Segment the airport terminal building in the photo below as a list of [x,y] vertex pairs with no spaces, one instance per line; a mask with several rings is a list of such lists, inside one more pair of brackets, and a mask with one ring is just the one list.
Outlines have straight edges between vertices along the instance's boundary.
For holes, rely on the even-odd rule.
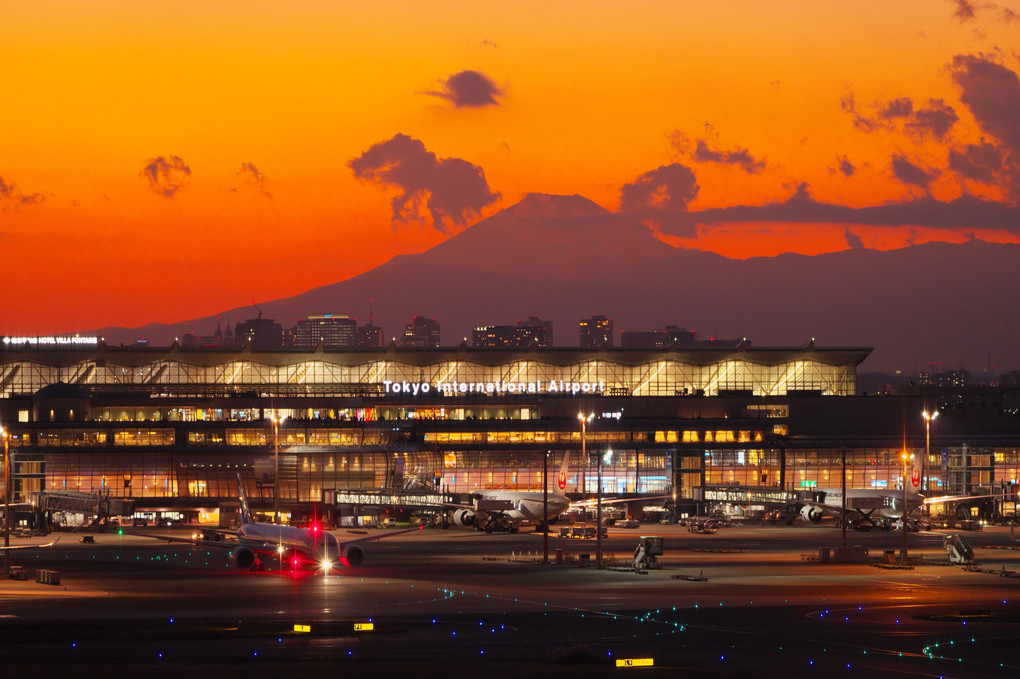
[[[112,347],[97,343],[10,345],[0,350],[0,420],[9,434],[14,498],[27,501],[38,491],[99,492],[134,500],[136,510],[205,520],[236,495],[236,476],[241,473],[253,501],[266,510],[277,491],[280,510],[299,516],[351,489],[419,488],[462,494],[481,489],[542,489],[544,460],[552,470],[570,452],[569,496],[591,495],[597,488],[597,461],[602,460],[602,492],[616,496],[669,496],[687,512],[706,502],[756,505],[815,488],[839,487],[845,474],[847,488],[901,489],[904,450],[926,459],[925,484],[931,493],[948,494],[1000,489],[995,511],[1016,512],[1010,497],[1020,466],[1020,389],[914,390],[893,396],[858,395],[856,373],[869,348],[698,346],[650,350],[553,348],[506,350],[470,347],[276,350],[197,348]],[[927,442],[923,410],[940,411]]]

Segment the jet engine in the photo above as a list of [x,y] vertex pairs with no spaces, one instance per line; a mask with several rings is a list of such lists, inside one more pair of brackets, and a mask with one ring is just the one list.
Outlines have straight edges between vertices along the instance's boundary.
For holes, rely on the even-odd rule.
[[473,511],[469,509],[458,509],[453,514],[453,521],[456,525],[464,527],[469,527],[474,525],[476,521],[476,517]]
[[801,510],[800,515],[803,520],[812,522],[813,523],[819,523],[823,516],[823,511],[820,509],[811,505],[805,505]]
[[239,569],[248,570],[254,567],[257,561],[256,554],[249,548],[241,546],[236,548],[230,553],[229,560],[232,565]]
[[360,547],[353,545],[342,546],[340,557],[340,562],[346,567],[355,567],[361,564],[364,559],[364,554]]

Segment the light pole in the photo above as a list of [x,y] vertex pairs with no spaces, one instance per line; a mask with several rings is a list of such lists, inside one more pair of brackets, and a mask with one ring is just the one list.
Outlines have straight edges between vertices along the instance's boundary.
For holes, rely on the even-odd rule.
[[[588,415],[581,413],[577,413],[577,419],[580,420],[580,449],[581,469],[588,467],[588,452],[584,447],[585,441],[588,441],[588,423],[595,419],[595,413]],[[584,478],[581,482],[580,490],[582,495],[588,494],[588,488]]]
[[[603,478],[602,474],[603,464],[603,456],[599,455],[598,461],[597,474],[598,488],[597,488],[596,521],[596,566],[599,570],[603,567],[602,554],[602,496]],[[610,448],[607,454],[611,456],[612,452]]]
[[[923,472],[924,465],[930,463],[930,426],[932,421],[939,415],[937,410],[930,413],[927,411],[922,411],[922,416],[925,421],[926,437],[925,458],[922,463],[922,470]],[[926,479],[922,478],[921,490],[926,490]]]
[[3,440],[4,452],[5,505],[4,510],[4,567],[5,577],[10,578],[10,524],[11,502],[11,480],[9,446],[9,434],[4,428],[0,427],[0,436]]
[[278,503],[279,489],[280,484],[279,477],[279,442],[278,435],[279,419],[274,412],[271,419],[274,429],[274,482],[273,486],[274,492],[274,502],[273,506],[274,512],[274,521],[279,523]]
[[902,482],[903,488],[903,504],[901,512],[902,547],[900,559],[901,564],[905,564],[907,560],[908,545],[907,538],[907,505],[908,463],[914,459],[914,455],[904,450],[901,456],[903,463],[903,478]]

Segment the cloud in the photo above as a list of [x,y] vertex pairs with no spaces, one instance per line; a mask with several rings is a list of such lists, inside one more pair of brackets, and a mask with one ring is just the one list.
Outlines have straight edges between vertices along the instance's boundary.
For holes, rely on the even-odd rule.
[[171,156],[167,158],[161,156],[149,159],[139,175],[148,180],[150,190],[167,198],[173,198],[180,189],[182,189],[191,173],[189,166],[179,156]]
[[861,238],[848,229],[844,229],[844,234],[848,247],[852,249],[865,249],[865,246]]
[[950,0],[954,7],[953,16],[958,22],[962,23],[974,19],[979,6],[975,3],[968,0]]
[[872,132],[877,126],[876,122],[862,115],[857,111],[855,99],[853,93],[849,93],[841,99],[841,108],[853,117],[853,125],[859,130],[865,132]]
[[996,4],[992,3],[979,4],[970,0],[949,0],[954,8],[952,15],[958,22],[962,24],[976,19],[979,11],[983,14],[985,10],[995,11],[998,10],[1001,20],[1006,23],[1011,23],[1016,21],[1020,21],[1020,14],[1010,8],[1000,7]]
[[852,93],[844,98],[841,104],[843,109],[853,116],[855,128],[865,132],[872,132],[880,129],[893,130],[902,125],[904,132],[920,141],[929,136],[941,141],[945,138],[959,119],[954,109],[942,99],[929,98],[927,105],[916,109],[913,100],[908,97],[901,97],[880,105],[875,113],[869,116],[857,110]]
[[499,104],[495,97],[502,94],[499,88],[486,76],[478,71],[466,70],[449,76],[442,84],[442,89],[438,91],[429,91],[425,93],[446,99],[451,102],[457,107],[476,107]]
[[788,200],[757,206],[740,206],[674,213],[667,230],[686,235],[699,225],[716,225],[730,223],[818,223],[890,227],[905,226],[953,230],[996,229],[1020,235],[1020,208],[967,195],[948,202],[940,201],[928,196],[904,202],[858,208],[818,202],[811,198],[808,185],[803,182]]
[[267,178],[252,162],[243,162],[240,169],[237,174],[242,179],[243,183],[254,188],[265,197],[272,199],[272,196],[267,189]]
[[949,153],[949,168],[969,180],[990,184],[996,183],[1002,179],[1001,175],[1005,169],[1005,161],[1003,151],[997,146],[982,139],[980,144],[966,146],[961,149],[951,149]]
[[9,182],[0,176],[0,202],[7,203],[12,203],[16,205],[30,205],[42,203],[45,196],[41,193],[26,194],[19,191],[13,182]]
[[999,140],[1012,152],[1020,152],[1020,94],[1020,79],[1017,74],[986,55],[957,55],[952,60],[950,72],[954,82],[961,90],[961,101],[967,106],[983,131]]
[[1007,68],[989,55],[956,55],[950,65],[951,77],[961,92],[961,100],[968,108],[981,130],[989,139],[982,139],[981,143],[950,151],[950,168],[967,178],[999,185],[1013,201],[1020,199],[1020,115],[1020,80],[1017,73]]
[[912,162],[901,154],[895,154],[891,159],[891,169],[895,177],[900,181],[906,184],[917,186],[926,190],[928,189],[931,183],[938,175],[937,170],[924,168]]
[[435,154],[427,150],[422,142],[403,134],[397,134],[391,139],[374,145],[358,157],[350,160],[347,165],[358,179],[396,188],[400,191],[392,200],[394,227],[426,221],[421,211],[426,208],[431,218],[432,227],[447,234],[447,223],[464,224],[470,216],[478,215],[484,207],[498,200],[501,196],[489,188],[482,168],[459,158],[437,158]]
[[624,212],[636,212],[648,208],[656,208],[669,211],[686,210],[689,203],[696,198],[699,189],[694,172],[690,168],[678,163],[672,163],[647,172],[621,188],[620,210]]
[[721,148],[718,135],[710,124],[705,124],[706,132],[704,137],[695,140],[682,132],[676,130],[670,137],[671,144],[677,152],[697,162],[704,163],[714,163],[735,165],[751,174],[756,174],[765,169],[766,164],[764,159],[755,158],[748,148],[738,146],[727,149]]
[[851,164],[846,155],[837,155],[837,166],[836,170],[844,176],[848,178],[854,175],[856,171],[856,167],[852,164]]

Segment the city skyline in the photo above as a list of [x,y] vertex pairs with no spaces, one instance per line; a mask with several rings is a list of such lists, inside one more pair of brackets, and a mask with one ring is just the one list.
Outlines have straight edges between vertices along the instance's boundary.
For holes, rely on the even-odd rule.
[[647,2],[625,12],[614,4],[586,3],[510,10],[496,3],[411,6],[398,13],[340,3],[176,5],[172,8],[99,1],[87,8],[57,1],[12,8],[0,39],[0,53],[14,68],[0,120],[10,133],[0,140],[0,241],[8,255],[0,334],[43,334],[199,318],[349,279],[400,255],[424,252],[533,193],[581,194],[619,218],[641,223],[666,244],[740,258],[794,252],[811,255],[857,248],[888,249],[932,241],[1016,243],[1019,128],[1013,112],[1020,96],[1015,43],[1020,26],[1015,5],[956,2],[861,3],[839,8],[802,2],[695,5]]

